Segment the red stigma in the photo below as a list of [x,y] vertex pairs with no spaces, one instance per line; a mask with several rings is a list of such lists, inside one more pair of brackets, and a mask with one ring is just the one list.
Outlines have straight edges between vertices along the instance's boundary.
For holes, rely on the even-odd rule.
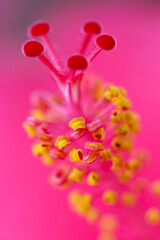
[[116,45],[116,41],[115,40],[112,36],[104,34],[103,34],[99,36],[98,36],[96,40],[97,45],[102,49],[105,50],[110,50],[114,49]]
[[50,28],[49,24],[44,22],[40,22],[38,23],[37,23],[31,26],[29,32],[31,36],[35,37],[45,35],[49,32]]
[[75,56],[71,56],[68,60],[68,67],[74,70],[83,70],[87,68],[88,64],[88,63],[85,57],[81,55],[73,55]]
[[89,34],[100,34],[101,30],[101,28],[99,24],[95,22],[89,22],[85,24],[84,27],[84,31]]
[[44,49],[43,45],[39,42],[35,40],[30,40],[26,42],[25,42],[22,48],[22,50],[25,56],[30,57],[36,57],[42,55],[42,54],[44,50]]

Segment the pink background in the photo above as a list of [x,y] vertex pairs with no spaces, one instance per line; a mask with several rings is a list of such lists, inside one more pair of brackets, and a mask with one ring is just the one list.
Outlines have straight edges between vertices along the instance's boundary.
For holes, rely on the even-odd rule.
[[[15,29],[15,36],[7,21],[7,29],[2,25],[3,38],[1,40],[1,49],[0,96],[0,126],[1,134],[0,143],[1,149],[0,172],[0,240],[36,240],[53,239],[60,240],[64,239],[68,240],[73,239],[95,239],[96,229],[70,211],[67,203],[65,191],[57,190],[53,189],[47,182],[47,176],[52,170],[44,166],[36,159],[32,155],[30,150],[31,142],[27,137],[22,127],[22,124],[29,112],[29,96],[32,91],[36,89],[47,89],[54,92],[54,85],[51,80],[47,71],[37,60],[32,60],[24,58],[21,54],[21,45],[27,38],[25,35],[25,28],[34,20],[44,18],[50,21],[53,26],[53,32],[54,40],[57,44],[57,49],[65,61],[67,55],[76,51],[82,38],[79,32],[79,27],[83,24],[85,20],[92,19],[100,21],[103,25],[106,32],[114,35],[117,39],[118,43],[117,50],[111,53],[102,53],[94,62],[88,70],[104,78],[108,81],[126,88],[133,103],[133,107],[141,116],[142,130],[137,139],[137,145],[148,149],[151,154],[151,161],[144,171],[144,175],[151,179],[155,179],[160,177],[159,125],[160,119],[159,111],[160,107],[160,69],[159,65],[160,47],[160,17],[159,15],[160,5],[156,4],[124,4],[116,3],[113,5],[100,2],[98,5],[89,3],[60,5],[55,9],[50,7],[50,11],[46,9],[27,19],[22,30]],[[5,6],[3,14],[4,19],[10,18],[19,13],[20,9],[17,1],[13,10],[9,3]]]

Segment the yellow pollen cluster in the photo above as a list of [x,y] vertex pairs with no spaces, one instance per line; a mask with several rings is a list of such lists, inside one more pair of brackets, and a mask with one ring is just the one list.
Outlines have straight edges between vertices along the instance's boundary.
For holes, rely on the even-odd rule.
[[43,111],[40,109],[34,109],[31,114],[32,116],[40,120],[44,120],[45,119],[45,115]]
[[73,162],[78,162],[83,160],[83,153],[81,149],[72,149],[74,150],[70,151],[70,160]]
[[122,159],[121,155],[115,154],[112,156],[112,165],[111,169],[113,170],[120,169],[118,168],[122,167]]
[[146,211],[145,218],[146,222],[152,225],[156,225],[160,224],[160,213],[159,209],[155,208],[156,207],[152,207],[150,208]]
[[106,98],[106,99],[110,100],[114,98],[119,96],[119,89],[118,88],[114,86],[110,86],[110,89],[106,91],[104,95]]
[[121,121],[122,121],[123,117],[123,115],[121,111],[117,109],[113,111],[111,115],[111,120],[113,123],[117,123]]
[[116,137],[112,140],[111,144],[115,151],[116,149],[117,151],[120,150],[127,150],[127,151],[131,150],[131,141],[128,137],[128,139],[124,139],[117,137]]
[[112,232],[116,230],[117,228],[118,223],[117,219],[114,215],[110,214],[106,214],[102,215],[102,216],[99,222],[99,224],[100,229],[101,229],[106,232]]
[[76,191],[72,191],[69,195],[69,201],[75,212],[80,215],[84,217],[90,222],[94,222],[98,219],[99,215],[99,213],[97,209],[93,208],[91,204],[92,198],[93,197],[89,194],[81,194],[80,192]]
[[120,95],[120,96],[113,98],[112,101],[116,108],[120,109],[121,110],[128,110],[129,109],[131,104],[130,105],[130,101],[126,98]]
[[131,180],[132,176],[132,172],[129,170],[123,170],[119,175],[119,180],[124,183],[129,182]]
[[99,154],[101,158],[101,161],[106,161],[104,160],[108,161],[111,160],[112,156],[111,150],[109,149],[105,149],[101,151],[100,152]]
[[104,143],[96,142],[87,142],[85,145],[94,149],[95,150],[103,150],[104,149],[103,144]]
[[35,129],[35,127],[27,124],[25,123],[24,122],[23,126],[28,135],[28,136],[32,138],[36,136]]
[[132,207],[135,205],[136,201],[135,195],[133,193],[129,192],[124,192],[122,195],[121,199],[123,204],[127,206]]
[[61,149],[67,145],[71,143],[70,142],[68,139],[68,136],[59,136],[56,141],[55,144],[55,146],[59,149]]
[[74,182],[81,183],[83,181],[84,173],[85,172],[78,170],[80,169],[74,168],[70,174],[68,178],[70,178],[68,179]]
[[128,133],[130,129],[128,125],[124,123],[125,124],[121,124],[115,132],[118,136],[126,136]]
[[102,140],[106,137],[105,136],[104,128],[102,127],[97,130],[92,134],[95,140]]
[[141,166],[141,161],[140,163],[139,159],[134,158],[136,159],[132,159],[128,162],[128,166],[130,170],[135,171],[139,170],[139,169]]
[[84,129],[85,127],[85,119],[82,117],[78,117],[73,119],[69,122],[69,127],[73,129],[74,131],[78,129]]
[[160,180],[158,180],[154,181],[151,185],[151,192],[155,195],[160,197]]
[[93,186],[98,184],[100,180],[100,177],[98,173],[94,172],[90,172],[88,176],[87,181],[88,185],[89,185]]
[[98,239],[99,240],[116,240],[115,236],[113,234],[109,233],[110,234],[106,233],[105,234],[101,234]]
[[46,143],[44,147],[43,144],[44,143],[39,142],[38,143],[34,143],[32,147],[32,151],[34,155],[40,157],[42,159],[43,163],[47,165],[51,165],[54,161],[55,160],[51,157],[49,155],[50,146],[47,144]]
[[109,205],[115,205],[117,201],[117,196],[115,192],[111,190],[106,190],[108,191],[105,191],[102,197],[104,202]]

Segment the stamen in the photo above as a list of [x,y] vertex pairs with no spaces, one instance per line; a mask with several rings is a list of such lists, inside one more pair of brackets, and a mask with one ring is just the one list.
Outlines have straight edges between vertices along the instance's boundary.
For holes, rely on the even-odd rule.
[[95,132],[97,130],[102,127],[102,121],[98,119],[90,123],[86,124],[86,126],[87,130],[91,133]]
[[68,139],[68,136],[64,135],[66,136],[59,136],[56,141],[55,144],[55,145],[59,150],[65,147],[65,146],[70,144],[71,143]]
[[136,202],[136,200],[135,195],[131,192],[124,192],[122,195],[121,199],[123,204],[130,207],[134,207]]
[[92,134],[95,140],[103,140],[105,138],[105,134],[104,129],[102,126],[101,128],[97,130],[94,132],[92,133],[94,134]]
[[106,190],[108,191],[105,191],[102,197],[105,203],[109,205],[115,205],[117,201],[117,195],[114,191],[110,190]]
[[85,119],[83,117],[80,117],[72,119],[69,123],[69,127],[73,129],[74,131],[78,129],[85,129]]
[[85,148],[93,151],[100,151],[104,149],[103,143],[99,142],[86,142],[85,144]]
[[60,168],[55,170],[51,175],[49,179],[50,184],[55,186],[59,186],[63,185],[67,183],[68,171],[68,169],[64,167],[62,167]]
[[93,35],[100,34],[101,30],[101,28],[99,24],[95,22],[89,22],[85,24],[83,28],[84,32],[86,33],[83,44],[82,43],[82,47],[80,51],[81,54],[84,54],[90,42]]
[[46,127],[41,125],[38,127],[37,126],[36,132],[38,136],[38,138],[39,136],[41,140],[46,142],[50,142],[51,141],[53,137],[52,133],[50,133]]
[[146,212],[145,217],[146,222],[152,225],[156,225],[160,224],[160,210],[155,207],[153,207],[149,208]]
[[94,186],[98,184],[100,180],[100,177],[98,173],[94,172],[90,172],[88,176],[87,181],[88,185]]
[[90,150],[88,154],[85,156],[83,160],[88,163],[92,163],[93,162],[98,158],[99,154],[99,152],[97,151],[92,151]]
[[70,160],[73,162],[78,162],[83,160],[83,153],[81,149],[73,149],[70,153]]
[[112,159],[112,154],[110,149],[105,149],[101,151],[100,152],[99,154],[101,158],[101,161],[108,161]]
[[73,181],[74,182],[78,182],[79,183],[83,181],[84,173],[85,172],[78,170],[80,169],[74,168],[70,174],[69,176],[69,180]]

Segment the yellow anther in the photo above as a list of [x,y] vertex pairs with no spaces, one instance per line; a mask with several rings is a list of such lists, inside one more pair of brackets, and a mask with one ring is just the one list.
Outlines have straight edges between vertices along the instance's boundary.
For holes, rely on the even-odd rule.
[[105,203],[111,205],[115,205],[117,201],[117,195],[114,191],[110,190],[106,191],[105,191],[103,195],[103,199]]
[[97,79],[99,80],[96,80],[93,91],[93,95],[97,101],[99,99],[102,97],[103,97],[104,93],[107,88],[107,84],[101,83],[104,81],[101,79]]
[[107,232],[112,232],[116,230],[117,228],[118,223],[117,219],[114,215],[110,214],[106,214],[102,215],[100,220],[99,223],[99,228],[104,231]]
[[47,154],[45,154],[41,156],[42,162],[46,165],[52,165],[54,161],[54,159]]
[[81,195],[79,191],[75,190],[74,190],[70,192],[68,196],[69,203],[71,204],[74,209],[76,205],[80,200],[81,198]]
[[106,234],[101,234],[98,239],[99,240],[116,240],[115,236],[113,234],[109,233],[104,233]]
[[125,123],[130,125],[136,122],[137,120],[137,119],[136,115],[129,111],[125,111],[127,112],[124,112],[123,116],[123,120]]
[[119,94],[124,97],[128,94],[127,93],[125,89],[120,87],[119,90]]
[[86,148],[91,148],[93,150],[103,150],[104,149],[103,144],[104,143],[96,142],[88,142],[85,144]]
[[80,215],[85,216],[87,216],[88,212],[90,211],[91,207],[92,196],[89,194],[83,194],[83,196],[80,192],[76,191],[72,191],[69,195],[69,201],[72,206],[76,212]]
[[135,195],[133,193],[129,192],[124,192],[122,195],[121,199],[123,204],[129,206],[129,207],[133,207],[135,205],[136,201]]
[[120,181],[126,183],[124,182],[129,182],[131,180],[132,176],[132,172],[128,170],[126,170],[122,172],[119,174],[119,177]]
[[46,143],[47,144],[45,144],[41,142],[36,142],[38,143],[34,143],[32,147],[32,151],[35,156],[39,156],[44,155],[49,152],[50,146],[50,145]]
[[130,170],[135,171],[139,170],[140,166],[141,168],[141,163],[138,159],[134,158],[136,159],[132,159],[128,162],[128,166]]
[[84,129],[85,127],[85,119],[82,117],[78,117],[73,119],[69,122],[69,127],[73,129],[74,130],[80,129]]
[[97,221],[99,217],[99,211],[96,209],[91,207],[88,211],[86,215],[87,220],[91,223],[93,223]]
[[121,111],[117,109],[113,111],[110,117],[111,117],[111,121],[114,123],[118,123],[118,122],[122,121],[123,117],[123,115]]
[[122,165],[122,159],[121,155],[115,154],[112,156],[112,165],[111,169],[114,170],[119,169]]
[[89,194],[84,194],[81,196],[81,200],[80,200],[78,208],[79,208],[79,212],[87,214],[91,207],[92,196]]
[[97,130],[92,134],[95,140],[101,140],[105,138],[105,135],[104,128],[102,127]]
[[71,181],[79,183],[83,181],[84,173],[85,172],[78,170],[80,169],[74,168],[70,174],[68,178],[70,179],[68,180],[72,180]]
[[100,177],[98,173],[94,172],[90,172],[88,176],[87,181],[88,185],[89,185],[93,186],[98,184],[100,180]]
[[116,97],[118,97],[119,93],[119,89],[117,87],[113,86],[111,86],[110,89],[105,92],[104,95],[106,98],[106,99],[110,100]]
[[86,162],[90,163],[94,161],[98,158],[99,154],[99,152],[97,151],[92,151],[89,157],[86,161]]
[[139,132],[140,128],[139,124],[137,123],[133,123],[135,124],[130,125],[130,128],[133,133],[135,133]]
[[111,150],[109,149],[105,149],[101,151],[100,150],[99,154],[101,158],[101,161],[106,161],[104,160],[108,161],[111,160],[112,156]]
[[70,151],[70,159],[72,162],[76,162],[84,160],[83,159],[83,153],[81,149],[74,149]]
[[59,149],[61,149],[67,145],[71,143],[70,142],[68,139],[68,136],[59,136],[56,141],[55,144],[55,146]]
[[34,109],[31,114],[32,116],[40,120],[44,120],[45,118],[44,112],[42,110],[38,109]]
[[149,208],[146,212],[145,217],[146,222],[152,225],[156,225],[160,224],[160,210],[155,207],[153,207]]
[[118,136],[126,136],[128,133],[130,129],[128,125],[126,124],[121,124],[115,132]]
[[116,97],[111,100],[113,100],[113,104],[114,104],[116,108],[123,110],[128,110],[130,107],[130,101],[124,97],[120,95],[121,96]]
[[117,137],[113,139],[111,144],[115,151],[116,150],[119,151],[117,150],[122,150],[123,148],[124,141],[120,138]]
[[123,141],[123,150],[130,151],[132,148],[132,143],[130,138],[126,139]]
[[53,158],[49,156],[49,153],[50,145],[46,143],[46,144],[39,142],[38,143],[34,143],[32,147],[32,151],[35,156],[37,156],[41,157],[41,161],[42,160],[44,164],[49,165],[51,165],[54,161],[54,159]]
[[151,191],[154,195],[159,196],[160,196],[160,180],[158,180],[154,181],[151,185]]
[[36,136],[35,129],[35,127],[27,124],[25,123],[24,122],[23,126],[29,137],[31,137],[31,138]]

